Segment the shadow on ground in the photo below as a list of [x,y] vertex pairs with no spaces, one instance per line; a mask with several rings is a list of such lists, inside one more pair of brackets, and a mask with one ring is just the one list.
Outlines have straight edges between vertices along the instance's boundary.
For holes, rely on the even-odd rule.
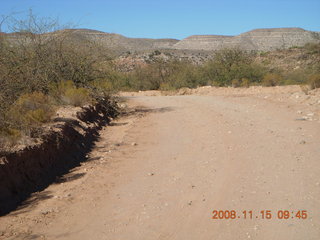
[[[29,209],[40,201],[53,197],[48,191],[42,191],[54,182],[61,183],[72,181],[83,177],[86,173],[72,173],[72,169],[80,165],[81,162],[96,160],[93,158],[88,159],[87,156],[95,146],[95,142],[99,140],[99,130],[110,122],[117,114],[116,108],[99,106],[101,107],[89,108],[77,116],[79,120],[64,118],[55,118],[56,123],[55,127],[61,129],[61,131],[51,133],[45,137],[42,144],[31,148],[27,148],[20,152],[9,153],[5,157],[5,164],[0,164],[0,216],[7,214],[14,210],[18,210],[13,214],[18,214]],[[170,107],[158,108],[147,108],[139,106],[133,109],[129,109],[121,115],[153,113],[162,113],[174,110]],[[78,121],[93,124],[93,127],[86,128]],[[114,126],[125,125],[128,122],[110,124]]]
[[147,108],[142,106],[138,106],[138,107],[127,109],[124,113],[123,111],[122,115],[130,115],[142,113],[162,113],[167,112],[174,111],[174,108],[170,107],[154,108]]
[[[3,164],[0,164],[0,216],[17,209],[21,210],[25,207],[36,203],[40,200],[46,199],[52,196],[44,192],[41,194],[36,194],[34,198],[31,193],[40,192],[54,182],[63,182],[72,181],[83,176],[85,174],[72,174],[65,175],[82,162],[87,161],[88,152],[91,152],[96,142],[99,138],[99,130],[110,122],[118,114],[116,108],[107,103],[102,104],[98,104],[94,107],[88,107],[83,109],[83,111],[77,114],[78,120],[65,118],[55,119],[56,123],[55,127],[61,130],[52,132],[43,137],[43,142],[36,146],[30,147],[18,152],[5,153]],[[88,126],[79,123],[89,123]]]

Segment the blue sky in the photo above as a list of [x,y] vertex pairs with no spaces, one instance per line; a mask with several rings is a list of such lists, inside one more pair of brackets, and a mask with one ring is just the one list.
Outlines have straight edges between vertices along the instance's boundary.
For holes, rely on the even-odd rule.
[[222,0],[218,1],[214,0],[126,0],[45,0],[0,0],[0,15],[7,15],[13,12],[21,12],[16,16],[21,16],[31,8],[36,15],[43,17],[59,18],[60,23],[64,24],[70,22],[74,24],[79,28],[87,28],[94,29],[106,32],[118,33],[130,37],[165,38],[172,38],[181,39],[194,34],[207,34],[234,35],[257,28],[290,27],[300,27],[309,30],[320,31],[320,0]]

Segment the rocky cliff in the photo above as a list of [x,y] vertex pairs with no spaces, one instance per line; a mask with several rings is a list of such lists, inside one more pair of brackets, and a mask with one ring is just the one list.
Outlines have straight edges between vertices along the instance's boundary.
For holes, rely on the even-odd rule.
[[197,35],[186,38],[180,41],[173,46],[173,48],[178,49],[208,50],[217,50],[223,48],[232,48],[237,47],[245,50],[249,50],[266,51],[278,49],[284,49],[289,48],[295,46],[302,46],[310,42],[320,42],[320,33],[316,32],[307,31],[303,29],[299,28],[273,28],[271,29],[258,29],[254,30],[235,36],[228,36],[206,35]]

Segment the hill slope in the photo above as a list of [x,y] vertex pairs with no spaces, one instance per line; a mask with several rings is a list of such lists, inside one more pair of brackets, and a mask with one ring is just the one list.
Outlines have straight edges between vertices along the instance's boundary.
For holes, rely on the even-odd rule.
[[[109,33],[87,29],[67,29],[47,34],[54,34],[58,35],[63,34],[67,34],[72,40],[80,43],[84,43],[87,41],[94,41],[100,45],[119,53],[128,52],[134,52],[162,49],[208,51],[218,50],[224,48],[232,48],[237,47],[245,50],[268,51],[278,49],[286,49],[295,46],[303,46],[307,43],[314,42],[312,43],[320,42],[320,33],[318,32],[308,31],[301,28],[273,28],[269,29],[257,29],[234,36],[206,35],[193,35],[182,40],[168,39],[129,38],[119,34]],[[23,36],[23,34],[11,33],[13,34],[6,34],[13,40]]]
[[289,48],[295,46],[302,46],[310,42],[320,42],[320,34],[316,32],[307,31],[303,29],[299,28],[274,28],[272,29],[258,29],[254,30],[235,36],[228,36],[206,35],[199,35],[191,36],[176,43],[173,48],[177,49],[210,50],[217,50],[223,48],[229,48],[238,47],[245,50],[249,50],[268,51],[278,49],[284,49]]

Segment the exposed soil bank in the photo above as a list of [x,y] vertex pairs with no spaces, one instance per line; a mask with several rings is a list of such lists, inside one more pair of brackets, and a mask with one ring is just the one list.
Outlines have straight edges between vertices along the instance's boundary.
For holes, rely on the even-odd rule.
[[86,154],[91,151],[94,142],[99,136],[98,130],[103,126],[109,123],[111,119],[117,115],[117,111],[113,104],[106,100],[93,106],[84,108],[73,117],[63,118],[56,118],[50,132],[43,137],[42,143],[31,147],[27,147],[20,151],[3,154],[0,157],[0,215],[6,214],[14,209],[33,192],[42,190],[55,180],[57,176],[67,173],[70,169],[78,165],[82,161],[86,161]]

